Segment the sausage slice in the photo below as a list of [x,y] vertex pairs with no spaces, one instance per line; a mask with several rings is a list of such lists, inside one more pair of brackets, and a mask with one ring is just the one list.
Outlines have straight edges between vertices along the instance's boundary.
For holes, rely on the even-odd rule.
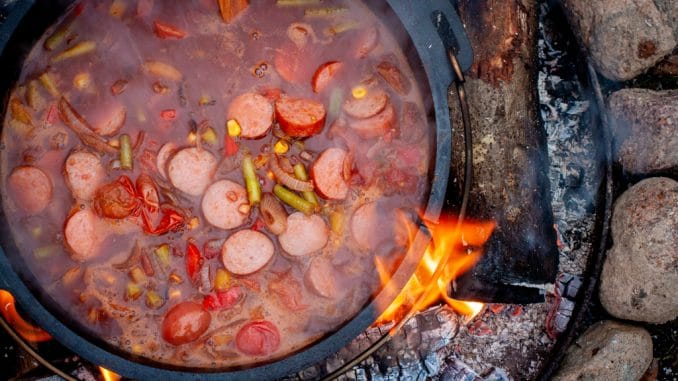
[[315,214],[308,216],[300,212],[296,212],[287,217],[287,227],[285,231],[279,235],[278,239],[281,246],[287,253],[295,257],[308,255],[316,252],[322,249],[327,243],[329,235],[328,228],[322,218]]
[[312,259],[306,272],[304,278],[306,287],[319,296],[332,299],[338,297],[338,288],[335,276],[335,270],[331,262],[327,259],[321,256],[319,256]]
[[357,244],[364,249],[374,250],[381,244],[389,239],[393,239],[394,233],[394,221],[393,214],[380,209],[376,202],[370,202],[359,207],[354,213],[351,220],[351,233]]
[[327,199],[331,199],[340,200],[345,199],[348,193],[349,187],[344,177],[344,164],[347,159],[347,152],[340,148],[329,148],[322,152],[312,166],[310,172],[315,188],[319,195]]
[[227,113],[227,118],[236,120],[241,128],[241,137],[251,139],[259,138],[267,134],[273,123],[273,107],[270,101],[263,96],[255,93],[245,93],[235,98],[229,106]]
[[396,122],[396,114],[393,107],[389,102],[380,113],[367,119],[355,120],[349,124],[353,131],[361,137],[367,139],[383,136],[390,130],[393,128]]
[[325,63],[318,67],[312,78],[311,85],[314,92],[319,93],[326,89],[330,84],[339,71],[341,71],[344,65],[342,62],[334,61],[330,61]]
[[89,209],[83,209],[76,212],[69,217],[64,228],[64,233],[65,241],[69,249],[73,260],[82,262],[93,258],[98,254],[98,250],[102,239],[98,230],[97,226],[99,222],[97,216]]
[[106,171],[98,155],[90,152],[79,151],[72,153],[67,157],[64,168],[64,172],[67,184],[70,189],[73,196],[76,200],[80,200],[87,201],[92,200],[98,187],[104,182],[106,175]]
[[353,118],[362,119],[370,118],[378,114],[384,110],[389,101],[388,95],[384,90],[378,89],[370,91],[364,98],[359,99],[351,98],[344,103],[343,108],[346,113]]
[[227,180],[221,180],[214,183],[207,188],[202,200],[201,207],[206,220],[213,226],[223,229],[231,229],[243,225],[249,215],[249,208],[246,209],[246,213],[241,212],[240,206],[248,203],[247,193],[244,187],[234,182]]
[[317,133],[323,128],[326,116],[326,111],[323,104],[314,100],[289,97],[284,97],[275,102],[275,113],[276,119],[285,133],[290,136],[303,138],[311,136]]
[[156,164],[158,171],[162,176],[163,178],[167,179],[168,174],[167,173],[167,163],[170,157],[176,152],[177,148],[176,144],[172,143],[173,142],[168,142],[161,147],[156,157]]
[[126,107],[119,105],[109,105],[101,114],[96,116],[93,121],[93,130],[98,134],[104,136],[111,136],[116,134],[123,126],[126,120]]
[[232,273],[238,275],[245,275],[253,273],[264,267],[271,259],[274,253],[274,246],[270,239],[262,233],[248,229],[237,231],[224,242],[222,249],[222,261],[226,269]]
[[169,179],[175,187],[183,192],[193,196],[198,196],[202,194],[211,182],[217,167],[217,159],[208,151],[203,149],[193,148],[185,148],[176,153],[170,160],[167,171]]
[[49,177],[45,172],[38,168],[33,166],[20,166],[15,168],[9,176],[8,181],[8,188],[20,208],[29,214],[36,214],[44,210],[51,200],[53,191],[53,186]]

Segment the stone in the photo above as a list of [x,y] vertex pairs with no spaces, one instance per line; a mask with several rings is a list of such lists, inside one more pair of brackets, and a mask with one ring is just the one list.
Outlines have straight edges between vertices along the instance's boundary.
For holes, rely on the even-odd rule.
[[674,37],[678,42],[678,2],[674,0],[654,0],[655,4],[661,13],[665,15],[668,25],[672,26],[673,30]]
[[678,90],[655,91],[644,89],[631,88],[619,90],[608,97],[608,104],[612,133],[615,145],[615,159],[623,166],[624,170],[634,174],[672,173],[678,173]]
[[[607,78],[619,81],[629,80],[649,69],[675,48],[676,42],[670,22],[652,0],[564,0],[566,13],[575,33],[590,55],[597,70]],[[668,7],[672,7],[672,0],[666,0]]]
[[638,381],[653,360],[652,353],[653,349],[651,336],[645,329],[611,321],[602,321],[592,326],[568,348],[565,358],[558,372],[552,380],[556,381],[583,380],[590,381],[597,380]]
[[608,252],[603,266],[599,295],[603,307],[612,315],[618,318],[653,323],[663,323],[678,317],[678,251],[678,182],[668,178],[657,177],[642,180],[622,194],[615,203],[612,220],[612,232],[613,246]]

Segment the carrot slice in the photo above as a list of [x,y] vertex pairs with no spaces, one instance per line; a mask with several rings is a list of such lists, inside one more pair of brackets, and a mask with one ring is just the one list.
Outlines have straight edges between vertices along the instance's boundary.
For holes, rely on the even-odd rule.
[[187,33],[183,30],[173,25],[172,25],[158,21],[155,21],[153,26],[154,32],[156,36],[162,39],[172,38],[179,39],[183,39]]

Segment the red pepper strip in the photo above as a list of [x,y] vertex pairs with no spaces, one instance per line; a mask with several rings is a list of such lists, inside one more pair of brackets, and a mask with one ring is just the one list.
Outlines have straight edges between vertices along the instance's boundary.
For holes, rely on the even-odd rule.
[[263,221],[262,221],[259,217],[251,227],[250,229],[253,230],[257,231],[261,231],[264,227],[265,226]]
[[160,115],[163,120],[170,121],[176,119],[177,114],[175,109],[168,109],[161,111]]
[[4,290],[0,290],[0,311],[7,322],[14,328],[21,337],[30,342],[41,342],[48,341],[52,339],[51,335],[42,329],[31,324],[26,321],[20,316],[16,310],[14,298],[12,294]]
[[170,38],[182,39],[186,36],[186,32],[183,30],[175,26],[161,22],[155,20],[154,25],[154,32],[156,36],[163,39]]
[[225,142],[224,155],[228,157],[235,155],[238,152],[239,148],[238,144],[235,141],[230,135],[226,134],[224,140]]
[[175,231],[181,228],[184,222],[184,217],[172,208],[167,206],[160,206],[160,212],[162,216],[159,224],[154,229],[149,213],[145,212],[141,213],[142,221],[141,221],[144,232],[151,235],[162,235],[170,231]]
[[234,286],[224,291],[214,292],[205,296],[203,300],[203,309],[210,311],[215,311],[227,309],[231,308],[237,304],[242,298],[242,292],[239,286]]
[[195,281],[202,265],[203,260],[202,260],[200,252],[197,246],[193,242],[189,241],[187,244],[186,255],[186,269],[188,277],[192,280]]
[[45,121],[47,126],[51,126],[57,121],[58,117],[58,110],[56,104],[52,104],[49,108],[45,118]]

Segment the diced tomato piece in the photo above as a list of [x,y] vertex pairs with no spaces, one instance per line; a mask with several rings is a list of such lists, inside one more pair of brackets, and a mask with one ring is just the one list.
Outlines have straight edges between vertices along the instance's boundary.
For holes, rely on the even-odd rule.
[[228,157],[237,154],[239,147],[238,145],[235,141],[230,135],[226,134],[224,141],[225,139],[224,155]]
[[251,229],[257,231],[261,231],[265,226],[264,222],[263,222],[259,217],[251,227]]
[[177,115],[177,113],[175,109],[166,109],[162,111],[161,111],[160,115],[163,120],[170,121],[176,119]]
[[224,291],[214,292],[205,296],[203,300],[203,307],[207,310],[211,311],[215,311],[227,309],[234,307],[242,298],[242,289],[238,286],[234,286]]
[[158,21],[154,21],[154,32],[158,37],[163,39],[170,38],[181,39],[186,36],[186,32],[178,27],[165,23]]
[[216,311],[220,309],[220,302],[216,294],[215,293],[211,293],[211,294],[206,295],[203,299],[202,305],[205,310],[210,311]]
[[189,241],[187,244],[186,255],[186,269],[188,277],[193,280],[196,280],[199,272],[202,266],[203,262],[200,252],[197,246],[193,242]]

